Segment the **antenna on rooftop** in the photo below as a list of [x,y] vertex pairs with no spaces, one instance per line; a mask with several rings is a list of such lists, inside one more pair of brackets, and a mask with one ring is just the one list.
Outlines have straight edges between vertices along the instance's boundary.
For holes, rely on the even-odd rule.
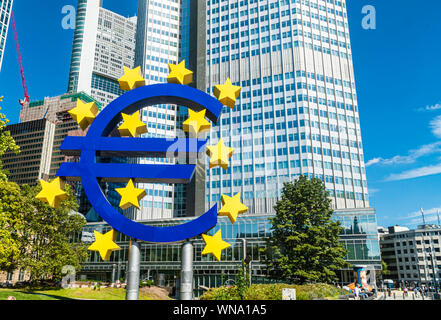
[[423,225],[425,226],[426,225],[424,213],[423,208],[421,208],[421,210],[423,221]]
[[438,226],[441,226],[440,219],[440,214],[439,210],[437,210],[438,224]]

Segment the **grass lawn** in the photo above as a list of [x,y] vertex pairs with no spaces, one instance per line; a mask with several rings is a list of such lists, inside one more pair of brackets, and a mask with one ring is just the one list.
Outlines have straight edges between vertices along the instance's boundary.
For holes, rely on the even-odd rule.
[[[94,290],[91,288],[73,288],[71,289],[58,289],[32,290],[32,291],[25,289],[0,289],[0,300],[7,300],[8,296],[13,296],[18,300],[69,300],[73,299],[98,300],[125,300],[126,290],[117,288],[101,288],[101,290]],[[160,297],[154,294],[147,292],[143,292],[141,289],[139,300],[159,300],[168,299],[165,297]]]
[[16,289],[17,290],[11,289],[0,289],[0,300],[7,300],[9,296],[13,296],[18,300],[61,300],[58,298],[45,296],[36,294],[31,292],[23,291]]

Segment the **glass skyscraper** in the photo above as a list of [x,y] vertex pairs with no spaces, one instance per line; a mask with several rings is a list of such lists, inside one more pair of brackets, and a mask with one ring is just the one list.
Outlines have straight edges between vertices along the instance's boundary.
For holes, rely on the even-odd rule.
[[[180,1],[174,0],[158,1],[138,0],[138,21],[136,39],[135,65],[141,67],[147,85],[158,83],[166,83],[169,72],[169,64],[177,64],[179,57],[179,40],[181,16],[180,11],[181,6]],[[146,189],[147,195],[141,202],[141,209],[137,216],[137,220],[168,218],[173,218],[174,191],[175,186],[164,184],[141,184],[136,187]],[[171,138],[176,137],[176,119],[177,105],[166,104],[146,107],[142,110],[141,119],[147,124],[148,130],[146,137]],[[142,158],[139,163],[174,163],[174,159]]]
[[[138,23],[137,27],[135,65],[141,67],[147,84],[166,83],[169,72],[169,64],[177,64],[183,60],[186,60],[186,67],[194,72],[192,85],[204,90],[205,86],[205,65],[198,62],[198,57],[205,61],[205,43],[198,40],[198,35],[205,33],[205,11],[200,8],[205,5],[204,1],[198,0],[172,0],[162,1],[138,0]],[[148,194],[141,204],[141,211],[138,216],[138,220],[167,218],[199,215],[204,213],[204,193],[204,170],[199,168],[196,172],[194,181],[188,186],[180,184],[173,185],[147,184],[143,185]],[[187,111],[184,106],[170,105],[157,105],[144,108],[141,119],[147,124],[149,132],[146,136],[163,138],[186,137],[182,129],[182,122],[187,119]],[[187,160],[163,159],[141,159],[141,163],[172,163],[181,162]]]
[[[334,219],[341,221],[345,229],[340,239],[348,251],[347,261],[355,265],[361,265],[376,269],[380,268],[380,254],[376,226],[376,215],[374,209],[370,208],[367,185],[348,21],[345,1],[327,0],[208,0],[207,7],[206,91],[213,94],[214,85],[223,84],[229,76],[234,84],[243,88],[234,110],[225,107],[219,126],[213,127],[210,137],[211,144],[215,144],[222,137],[226,145],[236,149],[227,172],[217,167],[207,171],[206,192],[206,208],[220,202],[222,194],[231,196],[241,191],[243,203],[249,207],[249,214],[274,214],[274,207],[282,191],[284,182],[295,180],[300,175],[319,178],[324,181],[332,199],[335,211]],[[351,281],[351,271],[347,270],[339,275],[343,282]]]
[[222,194],[231,195],[241,191],[244,202],[250,209],[250,213],[271,213],[285,182],[294,180],[301,174],[322,179],[331,195],[335,209],[369,208],[369,204],[359,116],[346,7],[345,1],[323,0],[286,0],[282,1],[262,0],[209,0],[207,4],[207,91],[211,92],[216,84],[224,83],[228,76],[235,85],[242,86],[242,92],[234,110],[225,108],[219,125],[213,128],[210,136],[212,145],[222,136],[226,145],[236,149],[228,171],[217,168],[207,171],[207,208],[219,201]]
[[[78,0],[74,35],[68,85],[68,93],[84,92],[90,95],[104,107],[125,92],[119,86],[118,80],[124,73],[124,67],[134,68],[135,52],[136,16],[127,18],[104,8],[102,0]],[[86,214],[88,218],[93,217],[92,221],[101,220],[91,206],[80,184],[76,184],[77,194],[81,213]],[[119,208],[120,196],[114,189],[126,186],[124,184],[110,183],[102,183],[101,187],[112,205],[122,213],[123,211]],[[121,163],[133,161],[131,159],[113,158],[99,158],[99,161],[106,163]],[[134,209],[129,209],[123,213],[130,217],[134,217]]]
[[[322,179],[330,193],[335,211],[334,219],[342,222],[343,230],[341,240],[348,251],[346,260],[355,266],[362,266],[372,270],[381,268],[375,211],[369,205],[362,141],[346,7],[345,1],[326,0],[241,0],[184,0],[182,2],[139,0],[136,64],[142,66],[148,84],[167,81],[168,64],[188,60],[187,68],[196,72],[196,86],[212,94],[215,85],[223,84],[229,76],[233,83],[243,88],[234,110],[225,107],[219,122],[210,132],[208,145],[216,145],[222,136],[226,145],[236,149],[227,171],[217,168],[203,170],[206,176],[205,186],[192,189],[194,193],[205,196],[205,206],[205,210],[220,202],[222,194],[232,196],[241,191],[243,203],[249,207],[248,214],[240,215],[234,226],[223,217],[219,217],[219,224],[209,234],[221,229],[224,240],[233,245],[222,252],[222,262],[217,262],[208,256],[201,257],[203,243],[200,237],[194,239],[194,287],[196,296],[202,292],[199,286],[210,287],[222,285],[227,280],[234,277],[242,260],[242,239],[246,240],[246,254],[252,257],[253,282],[266,282],[265,268],[258,249],[265,246],[264,238],[271,235],[270,217],[275,213],[273,208],[280,196],[284,182],[296,180],[301,174]],[[190,188],[185,188],[180,185],[170,186],[154,185],[145,187],[153,193],[143,201],[141,219],[155,219],[143,223],[159,226],[188,222]],[[172,286],[180,269],[180,246],[175,244],[163,245],[143,243],[141,249],[141,279],[163,278]],[[155,106],[144,109],[142,120],[148,123],[150,135],[162,137],[179,135],[182,121],[187,119],[186,109],[178,106]],[[128,239],[121,235],[118,241],[124,250],[116,254],[110,262],[102,263],[97,255],[92,256],[83,270],[84,275],[110,277],[114,262],[120,262],[123,270],[127,261]],[[338,273],[342,283],[347,284],[353,282],[353,269],[349,268]],[[97,228],[107,228],[104,224],[88,225],[88,233]],[[165,212],[163,203],[172,203],[172,209]]]
[[12,12],[13,0],[0,0],[0,14],[1,12],[0,19],[0,70],[1,70],[6,43],[8,33],[10,17]]
[[68,91],[73,93],[82,91],[89,94],[105,106],[125,92],[119,88],[118,80],[124,73],[123,67],[134,68],[136,23],[137,17],[127,18],[102,7],[102,0],[79,0],[77,7],[76,25],[74,35],[68,86]]

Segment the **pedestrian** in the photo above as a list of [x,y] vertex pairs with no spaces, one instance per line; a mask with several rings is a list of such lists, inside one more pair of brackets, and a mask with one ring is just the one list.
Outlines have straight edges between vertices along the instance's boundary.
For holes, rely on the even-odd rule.
[[387,288],[388,296],[391,297],[391,288],[389,287]]
[[407,297],[408,295],[408,289],[406,286],[403,291],[404,292],[404,296]]
[[359,285],[360,284],[356,284],[354,289],[355,297],[356,300],[359,300],[360,296],[360,290],[361,292]]

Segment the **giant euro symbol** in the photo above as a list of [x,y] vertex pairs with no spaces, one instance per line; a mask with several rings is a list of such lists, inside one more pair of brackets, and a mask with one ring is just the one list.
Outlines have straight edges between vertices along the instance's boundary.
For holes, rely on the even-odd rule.
[[198,218],[185,224],[171,227],[153,227],[135,222],[127,218],[113,208],[104,195],[99,185],[98,180],[110,182],[127,182],[131,179],[138,183],[188,183],[192,180],[195,170],[195,165],[120,164],[97,163],[97,156],[134,157],[176,157],[178,153],[195,154],[202,152],[207,142],[196,139],[126,138],[107,137],[122,119],[121,113],[132,114],[145,107],[160,104],[174,104],[188,107],[197,112],[207,109],[206,115],[212,122],[216,124],[222,111],[223,105],[213,97],[199,90],[187,86],[175,84],[158,84],[141,87],[130,91],[115,100],[102,110],[89,129],[86,137],[66,137],[60,148],[66,155],[81,156],[79,163],[63,163],[56,175],[70,181],[81,181],[87,196],[96,212],[111,226],[118,231],[135,239],[156,243],[167,243],[183,241],[199,235],[213,228],[217,224],[218,210],[217,205],[213,206],[210,210]]

